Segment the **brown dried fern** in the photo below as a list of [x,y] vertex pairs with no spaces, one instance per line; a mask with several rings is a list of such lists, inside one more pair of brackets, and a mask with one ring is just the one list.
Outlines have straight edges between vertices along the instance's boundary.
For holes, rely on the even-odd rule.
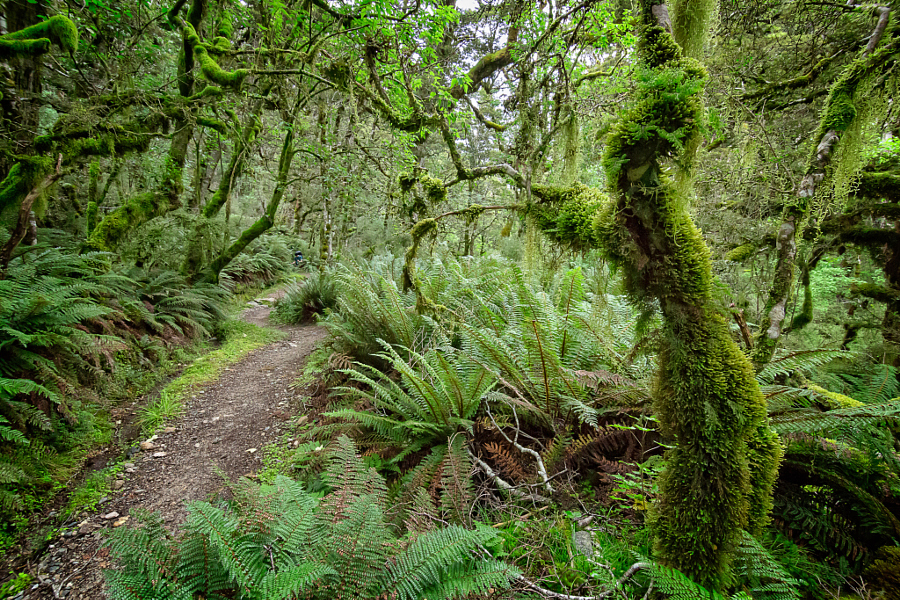
[[512,452],[501,443],[493,442],[483,444],[484,449],[491,455],[492,462],[497,465],[504,476],[517,483],[527,480],[531,477],[528,472],[528,465],[525,464],[523,455],[517,451]]

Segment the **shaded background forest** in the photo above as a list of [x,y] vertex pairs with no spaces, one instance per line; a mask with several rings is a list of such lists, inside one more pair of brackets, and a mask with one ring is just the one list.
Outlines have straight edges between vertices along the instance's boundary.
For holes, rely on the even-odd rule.
[[[320,439],[348,431],[376,467],[439,494],[443,464],[476,465],[488,481],[525,485],[533,497],[551,491],[550,474],[566,471],[558,484],[603,505],[615,496],[637,522],[656,492],[648,487],[662,468],[651,377],[665,351],[665,302],[637,296],[627,271],[593,230],[594,215],[616,182],[608,155],[637,96],[654,93],[681,103],[701,97],[706,107],[682,129],[629,132],[639,141],[661,136],[677,159],[659,171],[680,184],[681,204],[701,231],[711,259],[710,306],[727,320],[730,337],[751,360],[785,454],[777,483],[768,549],[777,548],[805,594],[817,598],[864,573],[887,590],[900,536],[896,398],[900,395],[900,228],[896,46],[900,37],[893,6],[774,0],[671,3],[676,42],[706,67],[705,90],[694,71],[652,70],[640,58],[640,1],[430,3],[352,2],[53,2],[5,1],[0,22],[0,225],[0,434],[4,448],[0,505],[11,522],[74,469],[85,449],[103,438],[108,407],[152,387],[155,377],[184,359],[189,340],[229,336],[222,310],[242,286],[273,282],[287,271],[296,248],[319,268],[278,307],[283,319],[302,321],[321,314],[333,336],[320,361],[343,399],[322,408]],[[412,414],[403,394],[422,388],[446,413]],[[559,591],[589,592],[583,566],[553,575]],[[472,525],[451,497],[438,504],[447,520]],[[393,421],[389,430],[366,415],[374,405]],[[731,585],[686,569],[693,578],[722,591]],[[403,421],[441,421],[426,436]],[[548,560],[526,558],[527,569],[546,575]],[[520,430],[530,436],[526,452],[511,436]]]

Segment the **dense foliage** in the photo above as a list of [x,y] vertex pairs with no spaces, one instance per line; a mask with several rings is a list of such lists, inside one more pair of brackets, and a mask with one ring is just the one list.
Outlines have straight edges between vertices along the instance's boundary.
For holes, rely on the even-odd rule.
[[[111,589],[121,597],[177,596],[333,597],[342,584],[364,596],[452,597],[514,582],[521,594],[756,598],[835,597],[842,587],[890,598],[900,593],[890,566],[900,542],[900,155],[897,107],[900,6],[808,1],[737,2],[705,0],[461,1],[342,1],[120,0],[115,3],[0,0],[0,510],[7,533],[77,468],[88,448],[107,439],[109,408],[146,391],[184,358],[184,348],[227,337],[226,307],[249,287],[291,281],[272,314],[283,323],[320,323],[330,333],[306,369],[317,381],[304,443],[290,450],[288,477],[239,491],[244,505],[195,505],[184,535],[169,539],[155,519],[111,542],[126,568],[110,574]],[[327,532],[368,534],[364,568],[378,577],[349,581],[341,553],[322,542]],[[340,483],[326,446],[361,480]],[[295,526],[321,537],[304,549],[287,530]],[[312,259],[300,274],[290,263],[296,250]],[[576,511],[610,522],[591,531]],[[207,549],[217,557],[200,571],[196,558]],[[409,579],[414,561],[428,577]],[[432,554],[445,541],[459,551]]]

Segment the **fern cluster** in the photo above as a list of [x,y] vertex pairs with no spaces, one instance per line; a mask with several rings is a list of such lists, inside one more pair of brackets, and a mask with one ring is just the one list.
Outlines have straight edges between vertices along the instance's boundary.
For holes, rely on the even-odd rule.
[[787,375],[811,375],[835,358],[845,358],[848,353],[836,351],[806,351],[778,357],[759,373],[758,377],[768,401],[771,423],[786,445],[785,456],[776,490],[774,512],[776,526],[795,537],[843,571],[868,562],[873,551],[900,538],[900,457],[895,450],[900,419],[900,398],[890,398],[897,391],[896,370],[884,365],[870,367],[869,372],[847,377],[856,398],[835,393],[816,385],[801,387],[773,384],[776,377]]
[[286,294],[276,304],[272,314],[275,318],[282,322],[298,324],[312,321],[316,315],[324,315],[336,307],[338,300],[338,292],[330,268],[310,274],[300,283],[289,288]]
[[329,599],[340,598],[456,598],[506,587],[519,574],[514,568],[496,560],[477,558],[475,552],[498,537],[493,529],[479,525],[470,530],[456,525],[411,529],[401,538],[388,523],[387,486],[374,469],[366,468],[349,439],[341,437],[330,452],[324,477],[332,492],[320,498],[306,491],[301,484],[280,476],[271,487],[246,484],[237,490],[236,499],[223,509],[204,502],[193,502],[184,532],[175,538],[168,534],[158,516],[143,515],[141,527],[114,529],[109,544],[119,567],[106,573],[109,594],[116,600],[179,598],[254,598],[272,600],[287,598]]
[[5,279],[0,280],[0,402],[0,417],[5,434],[0,437],[0,466],[9,465],[0,476],[0,512],[6,513],[20,505],[16,492],[21,485],[28,483],[30,467],[47,451],[47,445],[61,449],[66,448],[68,429],[94,417],[82,407],[87,387],[103,380],[108,369],[115,368],[113,354],[130,343],[137,353],[152,355],[160,349],[153,337],[194,336],[206,333],[216,319],[221,318],[226,292],[215,286],[189,286],[182,277],[172,271],[149,274],[139,269],[118,270],[111,267],[112,256],[102,253],[77,253],[63,249],[34,246],[12,260]]

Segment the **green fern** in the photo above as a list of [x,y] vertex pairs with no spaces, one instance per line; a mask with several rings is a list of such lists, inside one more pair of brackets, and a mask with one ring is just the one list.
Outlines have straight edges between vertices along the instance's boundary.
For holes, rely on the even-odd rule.
[[385,520],[386,487],[382,479],[356,456],[353,444],[344,436],[329,456],[328,481],[339,486],[320,501],[296,482],[279,476],[273,485],[250,488],[226,510],[201,502],[191,503],[185,531],[175,539],[166,532],[158,516],[139,514],[140,527],[114,529],[108,542],[118,567],[105,573],[110,596],[115,599],[221,598],[276,599],[301,597],[310,599],[381,598],[387,594],[402,599],[437,598],[459,598],[493,589],[504,589],[519,574],[514,568],[497,561],[476,558],[477,550],[496,541],[497,532],[481,525],[472,530],[452,525],[399,539]]

